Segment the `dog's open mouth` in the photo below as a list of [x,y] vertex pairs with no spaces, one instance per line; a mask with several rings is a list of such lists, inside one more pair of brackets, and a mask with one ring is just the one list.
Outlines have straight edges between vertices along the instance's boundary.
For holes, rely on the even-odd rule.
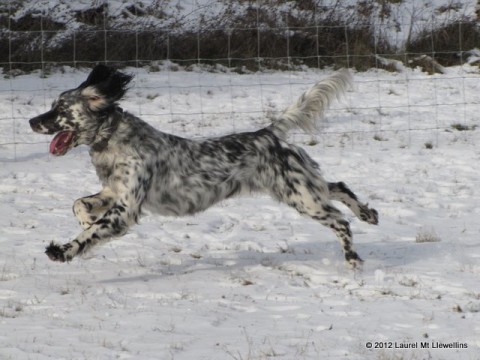
[[49,151],[50,149],[50,153],[56,156],[61,156],[63,155],[68,151],[72,144],[75,133],[74,131],[60,131],[60,132],[56,134],[52,141],[51,140]]

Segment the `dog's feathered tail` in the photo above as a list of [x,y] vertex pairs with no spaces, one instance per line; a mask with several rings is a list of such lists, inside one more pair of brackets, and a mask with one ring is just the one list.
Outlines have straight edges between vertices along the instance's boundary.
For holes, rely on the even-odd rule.
[[301,95],[297,101],[286,109],[281,116],[274,120],[268,128],[281,138],[285,138],[289,130],[296,128],[300,128],[309,133],[313,133],[316,128],[316,122],[320,119],[324,112],[336,98],[339,98],[350,86],[352,82],[352,77],[347,69],[342,69],[331,76],[318,82],[311,88]]

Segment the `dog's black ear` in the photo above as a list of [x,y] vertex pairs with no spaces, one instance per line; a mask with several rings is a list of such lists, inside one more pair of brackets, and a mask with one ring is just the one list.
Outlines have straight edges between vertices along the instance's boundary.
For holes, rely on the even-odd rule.
[[87,78],[88,79],[79,86],[80,88],[84,88],[88,86],[96,85],[107,80],[110,76],[115,73],[116,70],[114,68],[101,64],[99,64],[94,67]]
[[86,81],[79,86],[83,95],[88,99],[91,110],[99,110],[108,106],[114,103],[122,98],[127,90],[127,86],[133,78],[133,76],[123,73],[111,67],[103,65],[97,65],[90,73]]
[[110,101],[110,102],[114,102],[122,98],[127,90],[127,86],[130,82],[132,80],[133,76],[122,73],[118,71],[113,71],[107,79],[95,85],[96,89]]

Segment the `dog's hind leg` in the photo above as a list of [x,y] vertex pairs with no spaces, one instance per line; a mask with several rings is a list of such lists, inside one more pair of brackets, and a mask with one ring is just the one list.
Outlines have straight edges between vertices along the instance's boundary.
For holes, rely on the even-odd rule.
[[83,229],[88,229],[91,225],[104,216],[104,215],[112,206],[114,202],[114,194],[109,187],[105,187],[100,193],[78,199],[74,202],[73,209],[72,208],[74,215],[78,218],[80,224]]
[[331,200],[339,201],[346,205],[359,219],[366,222],[370,224],[378,224],[378,212],[374,209],[368,207],[368,204],[364,204],[358,200],[356,195],[347,187],[345,183],[341,182],[337,182],[335,183],[328,183],[328,187],[330,194]]
[[348,221],[344,219],[343,214],[332,205],[328,197],[327,185],[315,179],[307,184],[303,184],[298,180],[295,182],[286,182],[284,191],[280,192],[275,192],[274,197],[294,208],[300,213],[308,216],[334,231],[342,246],[346,262],[354,268],[360,266],[363,261],[355,251],[352,244],[352,235]]

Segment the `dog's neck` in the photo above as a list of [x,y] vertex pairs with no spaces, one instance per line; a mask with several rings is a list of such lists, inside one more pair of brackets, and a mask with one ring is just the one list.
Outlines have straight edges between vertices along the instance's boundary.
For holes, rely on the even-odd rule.
[[104,121],[103,121],[98,130],[97,135],[94,140],[91,146],[91,151],[100,152],[106,149],[111,138],[113,134],[117,129],[123,114],[123,109],[117,106],[115,106],[112,110],[106,112]]

